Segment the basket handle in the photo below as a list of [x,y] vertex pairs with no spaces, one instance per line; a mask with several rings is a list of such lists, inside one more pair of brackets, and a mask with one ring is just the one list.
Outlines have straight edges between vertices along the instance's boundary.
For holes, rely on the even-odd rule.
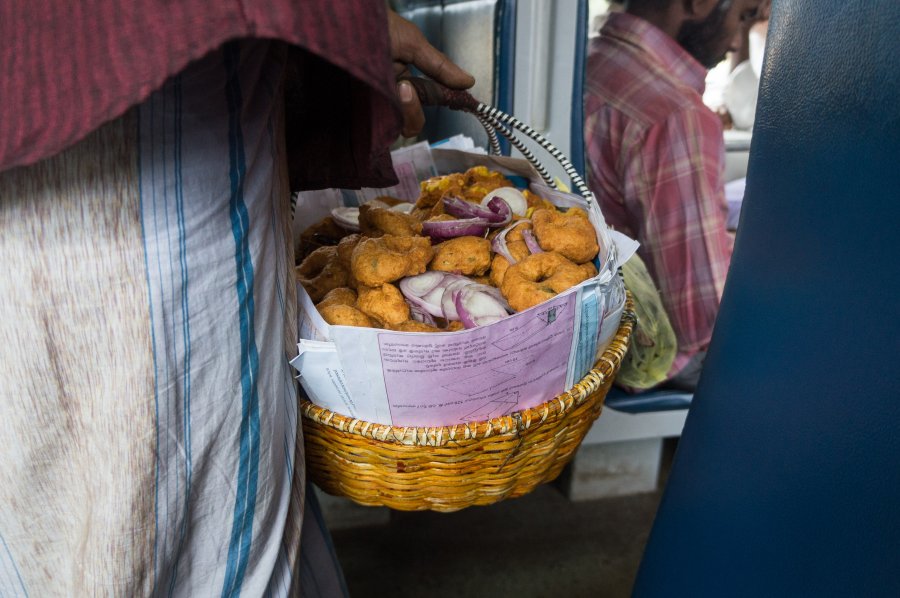
[[510,141],[536,169],[549,187],[556,189],[557,185],[545,168],[520,140],[515,135],[513,130],[517,130],[534,140],[561,165],[578,191],[589,205],[595,202],[594,195],[566,156],[548,140],[533,129],[512,116],[479,101],[466,91],[450,89],[432,80],[416,77],[410,77],[405,79],[413,85],[422,104],[430,106],[441,106],[474,114],[486,129],[491,143],[492,149],[496,149],[496,132],[500,133]]

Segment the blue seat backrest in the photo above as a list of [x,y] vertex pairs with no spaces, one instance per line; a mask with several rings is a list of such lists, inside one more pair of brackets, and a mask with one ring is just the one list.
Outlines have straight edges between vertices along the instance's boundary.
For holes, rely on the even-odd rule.
[[900,250],[900,3],[895,0],[774,0],[740,228],[713,340],[635,585],[634,596],[817,596],[900,596],[900,267],[896,266]]
[[[475,97],[508,113],[513,112],[516,18],[516,0],[395,0],[391,3],[397,12],[417,25],[432,45],[442,51],[452,60],[475,76],[477,85],[471,90]],[[488,147],[487,136],[477,119],[469,114],[451,111],[445,108],[426,108],[426,124],[421,137],[433,142],[461,133],[471,136],[479,146]],[[508,145],[502,138],[504,153],[508,153]]]

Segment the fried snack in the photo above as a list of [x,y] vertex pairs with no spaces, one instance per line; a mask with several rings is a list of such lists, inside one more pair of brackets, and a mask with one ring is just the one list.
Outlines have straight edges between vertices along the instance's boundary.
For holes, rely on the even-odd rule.
[[446,175],[433,177],[420,182],[420,195],[416,202],[415,207],[418,209],[428,209],[442,202],[443,197],[448,195],[455,196],[461,196],[465,178],[462,173],[454,173]]
[[410,319],[410,308],[397,286],[386,283],[376,288],[360,287],[357,303],[357,308],[371,319],[376,325],[384,327],[390,325],[395,325]]
[[[529,222],[525,222],[516,226],[506,234],[506,240],[507,249],[516,262],[520,261],[531,254],[531,253],[523,237],[523,231],[532,229],[532,224]],[[492,261],[490,273],[490,283],[494,286],[499,288],[503,281],[506,271],[509,267],[510,263],[506,258],[501,255],[495,255]]]
[[369,317],[354,307],[347,305],[328,305],[318,311],[328,324],[337,325],[363,327],[373,327],[373,323]]
[[522,191],[526,199],[528,207],[533,210],[542,209],[547,209],[554,210],[556,209],[555,205],[542,197],[526,189]]
[[498,172],[489,170],[486,166],[476,166],[469,169],[465,174],[464,188],[462,197],[467,200],[479,203],[489,192],[502,187],[511,187],[514,185],[505,176]]
[[571,208],[566,212],[562,213],[555,210],[540,209],[535,211],[532,216],[534,232],[540,246],[546,251],[557,252],[576,263],[583,263],[592,260],[597,254],[599,249],[594,228],[585,212],[578,208]]
[[[514,185],[500,173],[491,170],[483,166],[476,166],[463,173],[456,173],[431,178],[424,181],[420,184],[420,195],[416,203],[416,208],[423,209],[441,205],[444,197],[453,196],[479,203],[487,193],[501,187],[510,187]],[[442,209],[431,214],[442,213]]]
[[317,223],[312,225],[301,233],[296,259],[298,264],[302,262],[309,254],[320,247],[336,245],[342,238],[349,234],[350,232],[337,225],[330,215]]
[[444,330],[428,324],[414,320],[409,320],[396,324],[388,325],[387,328],[394,331],[413,332],[425,332],[429,333],[440,332],[445,332]]
[[545,301],[595,275],[596,271],[591,263],[578,265],[558,253],[551,252],[530,255],[507,269],[501,285],[501,292],[515,311],[522,311]]
[[467,276],[484,274],[489,268],[491,264],[491,243],[486,239],[473,236],[461,236],[446,241],[436,246],[434,257],[429,266],[433,270],[462,274]]
[[517,262],[531,254],[522,234],[524,230],[531,230],[533,224],[526,222],[517,226],[508,232],[506,238],[508,251]]
[[363,238],[361,234],[352,234],[342,239],[337,246],[337,251],[338,259],[342,266],[348,273],[348,277],[347,286],[356,290],[359,284],[352,272],[351,264],[353,251],[358,244]]
[[295,270],[297,279],[307,292],[314,303],[321,301],[328,292],[336,288],[347,286],[349,279],[349,272],[340,262],[338,258],[338,250],[336,246],[319,247],[308,256],[304,260]]
[[351,258],[351,273],[360,284],[371,287],[377,287],[387,282],[392,282],[404,277],[423,273],[434,254],[430,242],[427,237],[396,237],[388,234],[378,238],[363,238],[353,250]]
[[507,259],[500,255],[495,255],[492,261],[490,272],[489,271],[490,284],[496,287],[500,288],[504,279],[506,273],[510,265]]
[[359,221],[362,234],[369,237],[377,237],[387,234],[398,236],[413,236],[421,234],[422,228],[421,222],[412,215],[401,212],[379,207],[375,207],[365,204],[360,206]]
[[346,269],[350,270],[352,253],[356,246],[364,238],[359,234],[353,234],[345,237],[337,244],[337,252],[339,261]]
[[345,287],[339,287],[328,292],[320,302],[316,304],[316,308],[320,310],[331,305],[343,305],[356,306],[357,298],[357,293],[353,289]]
[[447,326],[443,331],[446,332],[452,332],[464,330],[465,328],[464,324],[461,321],[455,320],[449,322]]

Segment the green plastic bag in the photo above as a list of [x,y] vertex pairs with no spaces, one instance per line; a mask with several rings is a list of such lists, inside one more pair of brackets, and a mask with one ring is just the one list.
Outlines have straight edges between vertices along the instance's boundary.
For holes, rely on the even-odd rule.
[[665,380],[677,352],[677,342],[673,328],[663,306],[659,293],[643,261],[635,254],[622,267],[625,286],[632,294],[637,318],[637,324],[632,335],[630,346],[616,379],[617,384],[638,389],[646,389],[654,386]]

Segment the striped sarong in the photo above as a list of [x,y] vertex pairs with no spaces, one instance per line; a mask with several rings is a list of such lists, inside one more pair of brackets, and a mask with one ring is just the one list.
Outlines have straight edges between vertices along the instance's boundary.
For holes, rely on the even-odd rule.
[[304,472],[295,383],[287,362],[296,352],[295,288],[283,127],[284,48],[266,41],[230,43],[175,76],[143,103],[53,158],[0,174],[0,445],[0,596],[174,595],[179,596],[339,596],[346,593],[322,519],[304,521]]

